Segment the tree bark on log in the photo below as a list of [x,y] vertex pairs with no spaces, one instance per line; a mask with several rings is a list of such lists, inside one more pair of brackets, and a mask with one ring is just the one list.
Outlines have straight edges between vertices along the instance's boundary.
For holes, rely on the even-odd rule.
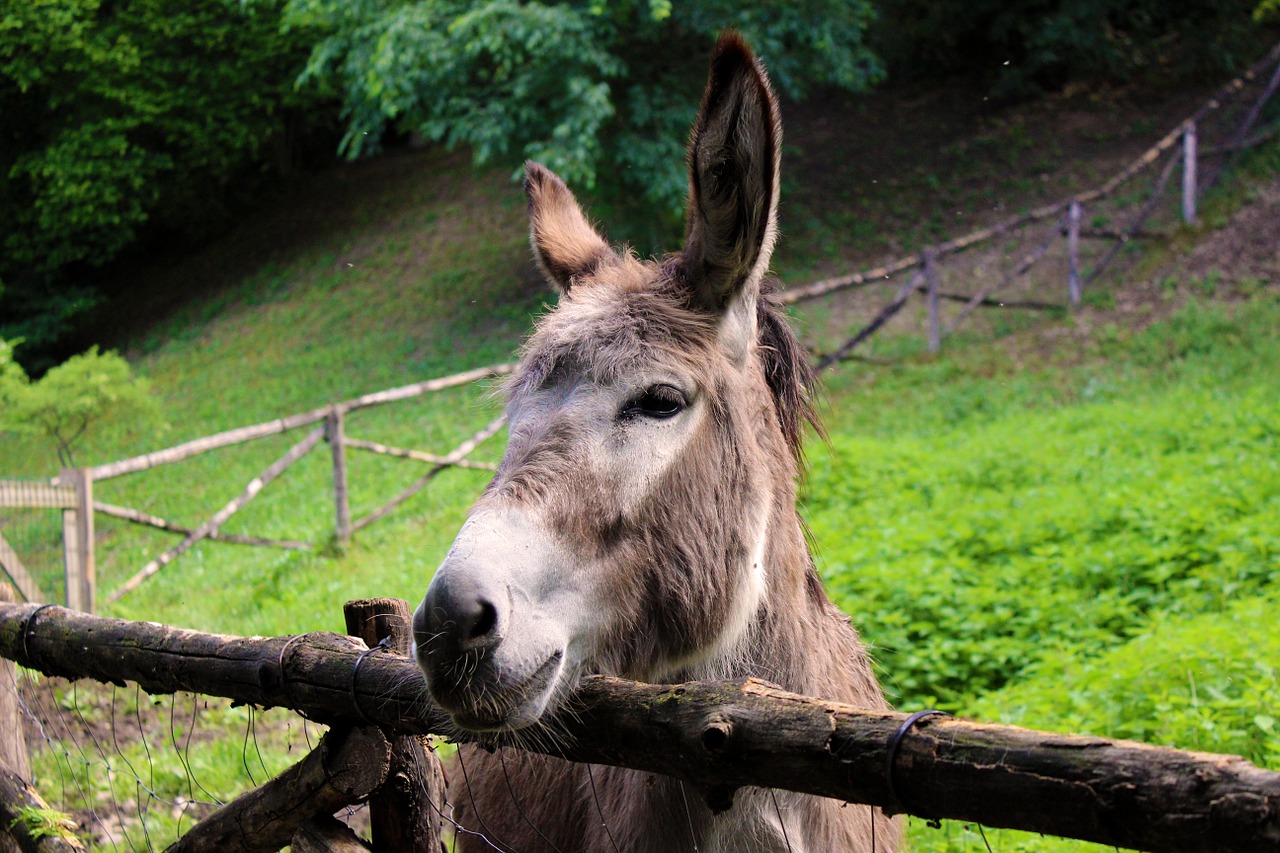
[[12,840],[22,853],[83,853],[85,848],[82,842],[67,830],[66,834],[33,834],[21,812],[25,809],[49,810],[48,806],[26,780],[7,766],[0,764],[0,850],[5,849],[4,840]]
[[229,849],[246,853],[273,853],[288,845],[303,824],[318,816],[331,816],[334,811],[365,799],[386,780],[391,749],[382,733],[374,726],[354,729],[331,730],[311,753],[280,775],[257,788],[243,794],[194,826],[167,849],[172,853],[220,853]]
[[368,853],[372,849],[346,825],[332,816],[325,816],[304,823],[293,836],[290,845],[292,853]]
[[[922,817],[964,820],[1144,850],[1173,851],[1274,851],[1280,844],[1280,773],[1262,770],[1241,759],[1125,742],[934,718],[923,720],[900,738],[892,768],[888,763],[904,714],[863,710],[783,692],[757,681],[659,686],[595,676],[584,680],[569,704],[553,721],[557,757],[669,775],[692,783],[716,805],[724,805],[733,790],[746,786],[777,788],[906,810]],[[340,721],[363,717],[389,729],[414,734],[448,731],[446,718],[429,700],[413,662],[388,655],[368,655],[355,673],[362,642],[330,633],[266,639],[221,636],[47,608],[29,625],[35,605],[0,604],[0,655],[52,675],[113,681],[135,680],[150,693],[194,691],[258,705],[291,707],[319,720]]]

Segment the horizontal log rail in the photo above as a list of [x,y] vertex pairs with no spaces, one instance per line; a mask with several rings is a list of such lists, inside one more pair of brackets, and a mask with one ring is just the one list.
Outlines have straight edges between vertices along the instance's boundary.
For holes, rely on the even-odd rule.
[[98,481],[181,461],[205,452],[278,434],[323,421],[336,408],[344,412],[411,398],[507,374],[513,369],[513,364],[498,364],[368,394],[308,411],[258,424],[238,428],[193,440],[176,446],[89,468],[93,480]]
[[448,457],[410,449],[406,449],[370,441],[350,438],[344,438],[342,442],[345,446],[387,456],[410,459],[436,465],[494,472],[498,467],[492,463],[475,462],[467,459],[458,459],[454,461],[449,461]]
[[[556,738],[525,738],[561,758],[671,775],[695,785],[714,808],[729,808],[735,789],[748,786],[784,789],[884,807],[929,818],[965,820],[1143,850],[1178,851],[1273,851],[1280,846],[1280,774],[1260,769],[1238,757],[1194,753],[1136,743],[929,717],[902,731],[907,714],[864,710],[789,693],[756,680],[657,686],[597,676],[583,680],[567,708],[552,721]],[[364,642],[328,632],[275,638],[234,637],[93,616],[58,607],[0,604],[0,655],[49,675],[113,682],[134,681],[151,694],[192,691],[253,705],[288,707],[324,723],[365,721],[413,735],[451,730],[446,717],[428,699],[413,661],[387,652],[364,655]]]
[[[93,507],[95,512],[139,525],[189,536],[194,534],[196,530],[132,508],[119,506],[94,500]],[[207,539],[232,544],[273,547],[289,550],[314,550],[310,543],[294,540],[284,540],[237,534],[230,534],[217,530],[208,534]]]

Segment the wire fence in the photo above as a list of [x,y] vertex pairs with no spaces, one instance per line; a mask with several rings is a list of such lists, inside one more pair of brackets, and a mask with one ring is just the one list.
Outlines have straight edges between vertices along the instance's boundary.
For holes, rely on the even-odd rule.
[[[1239,758],[950,719],[936,712],[867,711],[789,693],[760,680],[653,685],[602,677],[587,678],[541,736],[459,735],[485,748],[459,748],[449,798],[433,761],[434,743],[421,736],[448,729],[447,716],[427,698],[417,664],[397,651],[407,647],[409,605],[392,598],[346,603],[347,627],[377,642],[325,633],[266,638],[213,635],[149,623],[109,620],[47,605],[0,604],[0,656],[51,675],[105,682],[100,686],[43,679],[11,689],[0,678],[0,702],[15,693],[28,726],[36,786],[71,812],[100,849],[278,850],[305,832],[354,839],[366,817],[347,806],[367,800],[375,849],[437,851],[435,837],[488,833],[481,808],[516,809],[534,828],[553,834],[565,803],[540,803],[541,792],[498,783],[539,752],[560,760],[542,772],[577,774],[585,789],[616,767],[642,770],[653,785],[678,786],[687,812],[656,831],[682,845],[681,817],[691,825],[709,818],[707,809],[748,808],[755,789],[776,789],[837,799],[853,809],[878,806],[892,811],[1160,851],[1266,850],[1280,843],[1280,774],[1260,769]],[[626,808],[594,798],[578,818],[624,833]],[[397,843],[378,843],[381,829],[409,828]],[[796,803],[771,794],[779,822]],[[470,796],[487,762],[487,797]],[[0,816],[9,807],[0,767]],[[306,719],[329,726],[321,738]],[[294,712],[261,712],[260,707],[288,707]],[[328,820],[337,811],[344,827]]]

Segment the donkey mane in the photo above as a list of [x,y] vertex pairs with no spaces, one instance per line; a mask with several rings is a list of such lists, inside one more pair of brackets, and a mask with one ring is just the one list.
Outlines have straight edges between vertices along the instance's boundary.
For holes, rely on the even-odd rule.
[[774,282],[767,278],[762,284],[761,294],[757,304],[758,346],[764,373],[784,436],[794,458],[803,471],[803,431],[806,422],[821,436],[825,436],[825,430],[819,418],[815,401],[816,376],[804,350],[786,319],[785,312],[777,297]]

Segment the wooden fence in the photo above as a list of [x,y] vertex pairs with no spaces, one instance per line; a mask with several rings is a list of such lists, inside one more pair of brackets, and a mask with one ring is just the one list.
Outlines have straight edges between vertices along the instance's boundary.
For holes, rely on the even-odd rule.
[[[518,746],[573,761],[617,766],[673,776],[693,785],[714,810],[726,810],[742,787],[778,788],[876,806],[933,819],[957,819],[1143,850],[1176,851],[1272,851],[1280,847],[1280,774],[1257,768],[1242,759],[1091,737],[1055,734],[932,716],[867,711],[788,693],[760,681],[649,685],[602,677],[587,678],[551,724],[557,736],[541,748],[533,737]],[[438,851],[442,793],[438,768],[418,737],[450,729],[445,715],[431,703],[415,663],[394,649],[407,650],[408,604],[381,599],[347,604],[348,631],[359,626],[360,638],[323,633],[271,638],[212,635],[155,624],[102,618],[57,607],[0,603],[0,657],[49,675],[112,682],[134,681],[150,694],[194,691],[260,707],[286,707],[331,727],[318,748],[281,776],[239,797],[197,824],[171,850],[268,850],[346,835],[326,817],[347,804],[371,798],[375,849]]]
[[[223,533],[222,527],[279,476],[323,442],[329,446],[333,476],[335,541],[347,544],[352,534],[385,517],[450,467],[492,470],[493,466],[466,458],[501,429],[506,420],[497,418],[443,456],[354,438],[346,434],[345,417],[353,411],[400,401],[505,375],[513,365],[499,364],[364,395],[297,414],[196,439],[172,447],[97,466],[64,470],[58,478],[40,484],[0,480],[0,507],[63,507],[67,606],[93,613],[96,597],[93,513],[181,535],[181,540],[152,559],[105,598],[109,604],[120,599],[203,540],[300,550],[314,548],[309,542]],[[193,528],[136,509],[93,500],[94,483],[186,460],[202,454],[309,427],[307,434],[252,479],[210,517]],[[429,464],[428,470],[408,487],[365,516],[352,520],[348,497],[347,448]],[[0,564],[27,601],[50,601],[12,547],[0,537]]]
[[[816,367],[822,371],[846,358],[902,310],[914,293],[923,293],[926,300],[928,350],[937,353],[943,341],[978,307],[1078,310],[1081,306],[1085,289],[1110,268],[1120,251],[1134,240],[1156,235],[1144,229],[1167,191],[1174,171],[1181,165],[1181,220],[1186,226],[1197,223],[1199,199],[1240,152],[1275,137],[1280,124],[1257,130],[1263,111],[1280,86],[1280,47],[1278,43],[1263,59],[1224,86],[1161,139],[1101,185],[871,268],[788,289],[780,297],[788,305],[850,289],[878,285],[907,272],[913,273],[888,303],[865,325],[855,331],[843,344],[819,358]],[[940,290],[940,261],[1046,221],[1057,221],[1049,238],[1033,245],[1003,274],[979,285],[975,293],[954,293]],[[1067,253],[1066,298],[1065,303],[993,298],[1029,273],[1061,239]],[[1162,161],[1144,201],[1125,227],[1118,229],[1084,227],[1086,211],[1107,199]],[[1267,81],[1235,126],[1228,129],[1219,145],[1205,146],[1201,129],[1206,121],[1236,100],[1244,90],[1262,79]],[[1100,257],[1086,273],[1081,256],[1082,239],[1108,245]],[[945,301],[961,304],[958,312],[944,328],[941,305]],[[1214,165],[1206,181],[1201,162],[1212,157]]]
[[[92,612],[94,608],[95,579],[94,536],[94,504],[92,496],[92,479],[85,476],[83,470],[67,469],[56,480],[44,482],[36,481],[0,480],[0,509],[39,509],[61,511],[62,516],[65,599],[69,607]],[[15,548],[8,542],[0,530],[0,569],[11,581],[23,599],[29,602],[41,602],[49,600]]]

